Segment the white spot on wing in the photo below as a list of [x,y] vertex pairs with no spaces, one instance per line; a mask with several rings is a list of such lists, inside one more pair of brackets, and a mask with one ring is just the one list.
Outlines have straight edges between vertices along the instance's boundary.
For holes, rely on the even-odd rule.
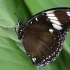
[[57,20],[50,20],[51,22],[57,24],[57,25],[61,25],[61,23]]
[[22,32],[22,28],[20,31]]
[[52,48],[52,47],[51,46],[51,48]]
[[68,11],[66,12],[68,16],[70,16],[70,12]]
[[30,56],[29,54],[28,56]]
[[35,18],[36,21],[38,21],[38,18]]
[[44,64],[41,64],[41,66],[44,66]]
[[49,54],[49,59],[51,57]]
[[43,59],[43,63],[45,60],[46,59]]
[[54,28],[58,30],[62,30],[63,28],[60,26],[56,24],[52,24]]
[[51,20],[59,20],[55,17],[57,16],[49,16],[47,17]]
[[35,63],[36,59],[36,58],[32,58],[32,59]]
[[47,16],[51,17],[49,16],[56,16],[52,13],[47,13]]
[[32,22],[31,23],[32,25]]
[[49,29],[49,32],[53,33],[53,29]]
[[46,56],[46,61],[48,59]]

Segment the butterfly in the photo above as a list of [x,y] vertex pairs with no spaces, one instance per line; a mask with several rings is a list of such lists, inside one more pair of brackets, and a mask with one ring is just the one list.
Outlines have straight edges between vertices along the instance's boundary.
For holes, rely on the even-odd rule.
[[50,63],[56,59],[59,55],[62,49],[63,43],[67,34],[68,30],[69,32],[70,26],[70,8],[64,7],[59,7],[61,8],[56,8],[45,10],[41,12],[39,12],[39,13],[35,15],[29,20],[24,24],[23,25],[23,21],[19,19],[18,22],[18,29],[16,29],[17,35],[19,40],[22,40],[22,44],[23,44],[27,54],[31,59],[33,63],[37,66],[43,66]]

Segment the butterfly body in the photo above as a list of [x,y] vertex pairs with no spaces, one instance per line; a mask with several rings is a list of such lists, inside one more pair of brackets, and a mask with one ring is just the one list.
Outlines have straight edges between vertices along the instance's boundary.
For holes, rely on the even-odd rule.
[[58,56],[61,51],[63,43],[64,40],[68,30],[69,30],[70,26],[70,9],[68,8],[59,8],[55,9],[52,9],[43,11],[37,14],[32,18],[28,21],[27,20],[26,24],[22,24],[24,23],[20,20],[19,20],[18,24],[19,22],[17,34],[19,39],[21,40],[22,38],[22,42],[27,53],[30,58],[32,59],[33,63],[37,65],[38,66],[43,66],[55,60]]

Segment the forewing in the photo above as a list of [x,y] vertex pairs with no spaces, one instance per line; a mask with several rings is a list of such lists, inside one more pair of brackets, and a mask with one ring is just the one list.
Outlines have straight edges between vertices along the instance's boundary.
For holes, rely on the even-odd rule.
[[25,29],[25,37],[23,39],[23,44],[26,50],[27,54],[31,57],[33,62],[37,65],[39,66],[40,64],[42,66],[51,62],[52,61],[58,56],[61,49],[61,43],[60,39],[61,41],[60,33],[54,29],[52,29],[53,27],[50,28],[50,27],[49,23],[45,20],[45,16],[41,16],[37,19],[39,20],[37,22],[36,19],[32,19],[34,20],[30,23],[33,23],[26,28]]

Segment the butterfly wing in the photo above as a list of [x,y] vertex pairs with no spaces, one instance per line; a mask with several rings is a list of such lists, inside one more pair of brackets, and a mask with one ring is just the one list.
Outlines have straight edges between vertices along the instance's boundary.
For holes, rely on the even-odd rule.
[[24,32],[25,30],[26,34],[23,40],[23,44],[26,50],[27,54],[31,57],[33,62],[37,65],[39,66],[40,64],[42,66],[49,63],[55,59],[59,54],[59,52],[61,49],[61,43],[60,39],[61,41],[60,33],[51,27],[51,29],[49,23],[47,22],[46,21],[44,16],[40,16],[39,19],[41,20],[36,21],[36,19],[33,20],[31,25],[30,25],[26,28],[25,28]]
[[48,11],[44,11],[40,13],[39,13],[36,15],[25,24],[25,27],[23,31],[23,36],[25,36],[21,38],[23,38],[22,41],[23,44],[27,53],[35,64],[38,66],[42,66],[51,62],[52,61],[54,61],[58,56],[62,48],[62,44],[64,39],[65,39],[65,36],[70,26],[70,19],[69,21],[70,16],[69,13],[70,15],[70,10],[68,9],[53,9]]

